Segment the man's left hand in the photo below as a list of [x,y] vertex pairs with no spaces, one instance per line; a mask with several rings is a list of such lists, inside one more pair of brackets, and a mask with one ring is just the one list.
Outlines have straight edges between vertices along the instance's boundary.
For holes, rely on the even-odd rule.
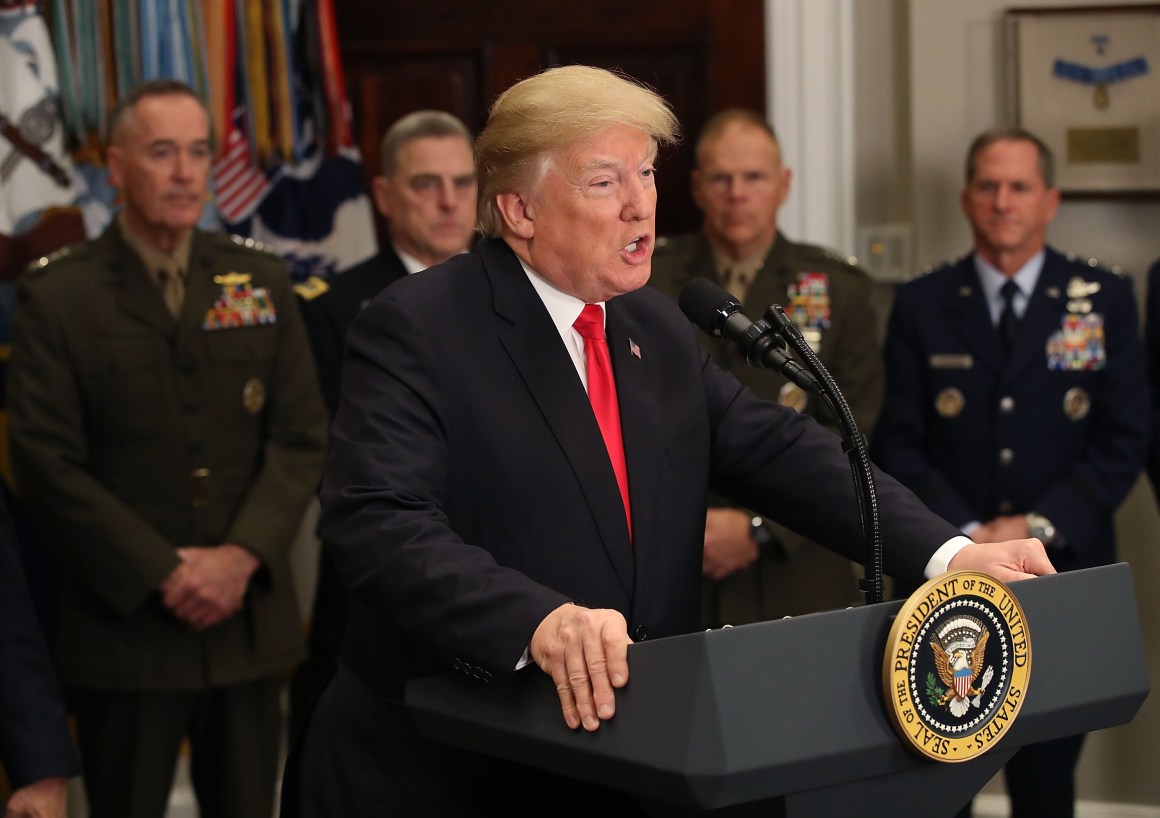
[[48,778],[36,781],[13,792],[4,813],[4,818],[67,818],[67,778]]
[[948,570],[972,570],[986,573],[1003,582],[1017,581],[1035,576],[1056,573],[1041,542],[1032,538],[987,543],[973,542],[963,547],[949,562]]
[[176,549],[182,562],[162,586],[164,604],[180,619],[193,629],[200,631],[220,623],[241,610],[250,578],[260,565],[259,559],[247,549],[234,543],[211,547],[188,547]]
[[743,510],[735,508],[710,508],[707,512],[702,568],[704,576],[717,581],[752,565],[759,557],[759,549],[751,534],[751,515]]

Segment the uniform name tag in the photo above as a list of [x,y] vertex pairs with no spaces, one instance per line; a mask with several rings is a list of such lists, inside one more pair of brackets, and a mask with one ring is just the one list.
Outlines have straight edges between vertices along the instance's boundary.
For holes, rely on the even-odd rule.
[[973,366],[973,356],[966,354],[935,354],[930,356],[929,361],[930,368],[935,369],[971,369]]

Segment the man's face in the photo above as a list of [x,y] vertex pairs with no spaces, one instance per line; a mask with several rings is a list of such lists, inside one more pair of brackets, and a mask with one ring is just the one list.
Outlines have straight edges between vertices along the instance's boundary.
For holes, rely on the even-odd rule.
[[1047,228],[1059,206],[1059,191],[1055,188],[1047,188],[1040,173],[1037,149],[1033,143],[1022,140],[999,140],[978,153],[974,177],[962,193],[962,205],[974,233],[976,249],[983,258],[1003,269],[997,260],[1006,257],[1021,264],[1045,245]]
[[471,147],[465,139],[457,136],[419,137],[403,144],[396,159],[394,173],[389,177],[379,176],[373,181],[376,206],[389,221],[390,235],[399,248],[426,264],[433,265],[470,248],[475,221],[477,187]]
[[643,287],[649,277],[655,238],[655,212],[657,196],[654,172],[656,146],[650,135],[631,126],[613,125],[597,134],[550,153],[542,180],[526,202],[528,263],[554,286],[591,304]]
[[179,93],[143,97],[115,132],[108,154],[110,181],[120,190],[124,200],[125,214],[131,226],[141,237],[166,250],[172,249],[180,237],[195,226],[206,203],[211,156],[207,113],[197,100]]
[[703,228],[710,241],[718,250],[737,260],[752,255],[773,242],[777,229],[777,212],[789,193],[790,171],[782,167],[779,148],[767,132],[749,123],[732,122],[722,131],[702,144],[698,152],[697,167],[692,174],[692,194],[704,217]]

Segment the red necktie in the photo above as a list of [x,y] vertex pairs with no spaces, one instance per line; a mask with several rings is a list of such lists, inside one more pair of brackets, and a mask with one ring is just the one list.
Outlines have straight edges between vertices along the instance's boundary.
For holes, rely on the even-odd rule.
[[574,323],[574,328],[584,338],[588,389],[589,398],[606,446],[620,490],[630,534],[632,530],[627,471],[619,413],[619,408],[608,347],[605,335],[603,310],[599,305],[587,304]]

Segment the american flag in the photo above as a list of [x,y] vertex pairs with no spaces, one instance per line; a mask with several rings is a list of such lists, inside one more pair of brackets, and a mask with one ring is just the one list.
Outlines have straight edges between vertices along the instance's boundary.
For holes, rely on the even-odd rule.
[[222,220],[231,223],[241,222],[252,214],[270,189],[274,181],[254,161],[249,141],[240,126],[245,117],[245,108],[239,107],[235,112],[224,148],[212,166],[212,176],[217,208]]

